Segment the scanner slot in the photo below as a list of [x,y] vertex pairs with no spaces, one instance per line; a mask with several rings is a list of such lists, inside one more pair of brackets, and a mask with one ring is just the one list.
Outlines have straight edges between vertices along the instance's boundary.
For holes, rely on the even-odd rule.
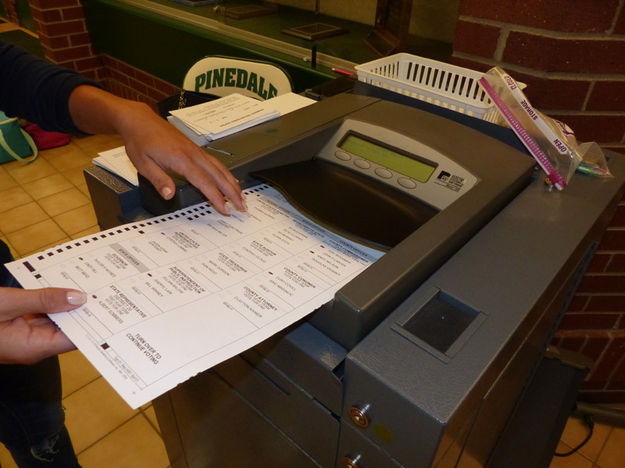
[[283,194],[288,201],[302,213],[327,229],[357,242],[382,250],[389,250],[411,234],[439,212],[439,210],[374,179],[320,159],[312,160],[255,171],[252,176],[271,185]]

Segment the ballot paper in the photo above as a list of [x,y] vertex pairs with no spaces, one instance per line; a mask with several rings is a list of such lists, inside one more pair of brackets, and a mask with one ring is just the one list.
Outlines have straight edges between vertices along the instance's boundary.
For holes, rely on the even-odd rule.
[[279,116],[279,112],[270,105],[270,101],[261,101],[236,93],[201,104],[170,111],[170,114],[199,135],[204,135],[209,141],[223,137]]
[[379,258],[382,253],[333,234],[299,214],[277,191],[265,184],[244,191],[249,209],[246,213],[233,212],[232,217],[221,216],[207,202],[141,222],[125,225],[81,238],[7,264],[8,269],[26,289],[51,286],[75,288],[88,292],[89,301],[74,311],[49,315],[132,408],[137,408],[191,377],[253,346],[299,320],[333,298],[336,291]]
[[96,165],[105,169],[121,177],[134,186],[139,186],[137,170],[128,157],[124,146],[123,146],[102,152],[96,157],[91,160]]
[[317,102],[294,93],[288,93],[263,101],[239,94],[234,93],[227,96],[208,102],[171,111],[168,121],[195,142],[203,146],[209,142],[235,133]]

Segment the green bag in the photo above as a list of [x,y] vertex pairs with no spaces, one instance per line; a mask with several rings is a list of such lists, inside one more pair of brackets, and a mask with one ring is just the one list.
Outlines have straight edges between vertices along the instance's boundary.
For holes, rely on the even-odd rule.
[[[0,164],[16,160],[25,164],[33,162],[38,157],[38,150],[36,145],[30,135],[22,129],[17,118],[8,118],[4,112],[0,111]],[[25,157],[32,156],[29,158]]]

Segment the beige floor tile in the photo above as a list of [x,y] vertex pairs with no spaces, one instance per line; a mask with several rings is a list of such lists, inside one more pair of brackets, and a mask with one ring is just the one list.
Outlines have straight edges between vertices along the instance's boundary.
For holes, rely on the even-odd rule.
[[[80,167],[67,170],[63,171],[63,175],[74,185],[79,186],[87,183],[84,176],[84,171],[86,167]],[[89,164],[87,167],[91,167],[93,164]]]
[[96,224],[97,225],[91,226],[91,227],[84,230],[71,235],[72,240],[73,239],[78,239],[82,237],[97,233],[101,231],[100,226]]
[[10,454],[6,448],[0,444],[0,465],[4,468],[18,468]]
[[65,213],[90,203],[89,199],[79,190],[75,187],[72,187],[67,190],[42,198],[38,202],[48,215],[52,217]]
[[76,233],[83,231],[92,227],[97,224],[97,219],[95,212],[91,203],[89,203],[80,207],[54,217],[55,222],[70,236]]
[[85,196],[91,200],[91,195],[90,193],[87,185],[86,182],[85,183],[77,185],[77,187]]
[[36,200],[61,192],[68,189],[72,188],[72,184],[60,173],[57,173],[50,176],[23,185],[24,190],[27,192]]
[[[0,191],[0,213],[4,212],[11,209],[24,205],[33,201],[30,195],[22,188],[17,186],[4,190]],[[0,190],[2,189],[0,186]]]
[[80,351],[76,350],[59,356],[62,376],[63,390],[63,398],[82,388],[100,377],[99,373],[84,356]]
[[618,427],[614,427],[611,432],[601,453],[596,463],[602,468],[621,468],[625,467],[625,428]]
[[41,155],[55,168],[59,171],[63,171],[91,164],[92,157],[90,157],[77,145],[72,141],[67,145],[47,150]]
[[20,230],[6,235],[9,241],[20,256],[41,249],[54,243],[61,243],[67,236],[52,219],[48,219]]
[[39,158],[34,162],[27,165],[23,165],[17,162],[13,163],[8,163],[6,168],[8,172],[18,183],[23,184],[43,178],[56,173],[56,169],[43,158]]
[[97,156],[97,153],[118,147],[123,145],[123,139],[117,135],[94,135],[89,137],[79,138],[74,138],[73,143],[77,145],[86,155],[92,158]]
[[51,243],[24,253],[20,253],[20,257],[24,257],[52,248],[69,241],[72,240],[68,237],[64,237],[60,239]]
[[129,421],[102,440],[79,455],[79,463],[85,468],[109,468],[113,466],[135,468],[166,468],[169,463],[163,443],[159,436],[142,416],[139,415]]
[[18,185],[14,178],[2,167],[0,165],[0,190],[2,190],[10,188]]
[[[567,457],[558,457],[554,456],[550,464],[550,468],[592,468],[594,463],[578,453],[574,453]],[[572,450],[570,449],[572,448],[562,442],[560,442],[555,452],[562,453]]]
[[156,431],[160,434],[160,427],[153,406],[149,405],[146,409],[142,409],[142,411],[144,415],[152,425]]
[[0,231],[7,234],[17,231],[21,229],[43,221],[50,218],[36,202],[31,202],[14,208],[0,216]]
[[[586,457],[592,460],[596,460],[611,430],[611,426],[600,423],[595,423],[592,437],[584,446],[580,448],[579,452]],[[580,444],[586,437],[589,430],[585,423],[579,418],[570,417],[568,420],[562,435],[561,440],[569,446],[574,447]]]
[[101,377],[63,399],[63,403],[66,409],[66,424],[73,441],[76,452],[79,453],[113,431],[139,412],[131,409],[118,395],[102,377]]

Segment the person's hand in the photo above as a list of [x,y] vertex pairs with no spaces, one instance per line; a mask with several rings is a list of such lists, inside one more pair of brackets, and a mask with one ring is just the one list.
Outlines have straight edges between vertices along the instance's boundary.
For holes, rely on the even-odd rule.
[[80,86],[73,91],[70,100],[70,111],[75,124],[84,131],[90,133],[119,133],[124,140],[127,154],[139,172],[151,182],[165,199],[169,199],[174,195],[175,187],[173,180],[166,174],[165,170],[170,170],[185,177],[188,181],[200,190],[219,212],[230,215],[230,210],[223,197],[227,197],[239,211],[246,211],[246,205],[238,182],[223,163],[192,142],[172,125],[160,117],[144,103],[123,99],[91,86]]
[[29,290],[1,287],[0,292],[0,363],[9,364],[33,364],[47,357],[76,349],[72,343],[45,314],[67,311],[74,309],[85,303],[87,298],[84,293],[76,290],[60,288],[48,288]]

